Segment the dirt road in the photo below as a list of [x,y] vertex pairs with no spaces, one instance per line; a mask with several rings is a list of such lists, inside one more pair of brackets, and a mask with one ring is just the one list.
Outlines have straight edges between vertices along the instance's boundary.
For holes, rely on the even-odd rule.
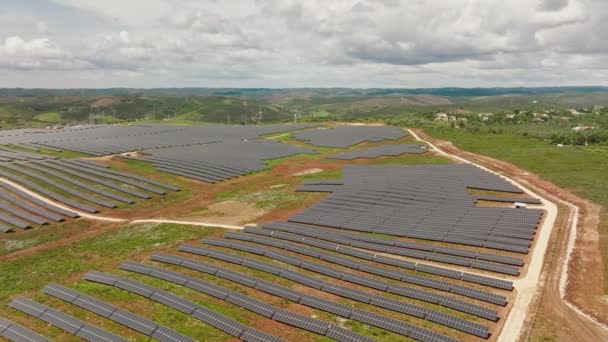
[[[565,286],[567,282],[569,257],[573,249],[578,221],[578,207],[559,198],[559,188],[553,185],[548,186],[546,182],[506,162],[460,150],[450,143],[429,137],[422,130],[410,130],[413,136],[432,145],[440,154],[473,163],[508,177],[525,188],[532,188],[547,206],[550,202],[556,210],[558,203],[566,210],[562,219],[553,220],[552,229],[541,228],[541,233],[537,239],[543,239],[537,242],[528,272],[523,279],[524,283],[517,281],[514,285],[518,291],[517,302],[507,319],[498,341],[508,341],[527,340],[541,300],[546,304],[542,310],[550,310],[552,314],[560,320],[557,324],[568,329],[580,341],[608,341],[608,328],[566,300]],[[546,252],[549,246],[553,247],[550,254]]]

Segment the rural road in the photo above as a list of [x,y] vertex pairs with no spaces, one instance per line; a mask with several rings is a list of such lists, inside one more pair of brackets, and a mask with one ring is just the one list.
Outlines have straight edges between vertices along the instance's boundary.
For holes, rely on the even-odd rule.
[[[504,178],[523,189],[529,195],[541,199],[542,206],[536,206],[547,211],[547,213],[538,234],[535,247],[531,255],[528,269],[524,277],[514,281],[514,287],[517,292],[515,301],[498,338],[498,342],[510,342],[519,340],[524,329],[524,324],[532,324],[528,320],[533,309],[532,305],[541,293],[540,283],[546,254],[551,236],[557,219],[558,209],[556,203],[549,200],[545,197],[541,196],[514,180],[502,174],[497,173],[483,166],[456,155],[444,151],[429,141],[420,138],[416,131],[408,130],[416,140],[426,143],[441,155],[463,162],[471,164],[498,175]],[[579,208],[573,204],[555,197],[555,200],[569,208],[569,216],[567,224],[569,233],[564,242],[560,241],[566,251],[559,271],[547,276],[554,281],[547,281],[545,291],[553,293],[555,298],[559,298],[561,305],[554,310],[558,310],[570,327],[580,328],[578,335],[581,337],[581,341],[608,341],[608,328],[565,299],[565,288],[568,280],[568,266],[576,238]]]

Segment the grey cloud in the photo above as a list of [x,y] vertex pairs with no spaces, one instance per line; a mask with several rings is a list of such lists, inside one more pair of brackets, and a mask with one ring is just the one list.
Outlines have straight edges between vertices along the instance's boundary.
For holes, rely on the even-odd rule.
[[[63,70],[74,75],[68,79],[78,80],[81,73],[87,77],[124,85],[140,82],[144,86],[180,85],[179,79],[194,85],[198,77],[202,82],[236,86],[252,85],[269,86],[412,86],[487,85],[528,82],[551,82],[561,73],[576,83],[599,79],[584,63],[600,71],[608,66],[608,47],[604,42],[608,26],[608,3],[602,0],[451,0],[402,1],[392,0],[264,0],[239,1],[157,0],[135,2],[150,7],[148,11],[136,10],[136,5],[122,6],[123,0],[109,0],[102,5],[94,1],[70,0],[46,0],[62,5],[53,7],[53,18],[61,18],[61,8],[71,11],[60,27],[56,21],[48,21],[53,35],[37,28],[37,23],[46,17],[35,8],[18,30],[4,36],[0,32],[0,44],[11,36],[18,36],[30,44],[25,57],[0,52],[0,68],[26,73],[30,70]],[[78,10],[85,16],[103,18],[81,32],[82,22],[70,19]],[[23,81],[32,82],[36,77],[24,77],[0,81],[0,86]],[[0,9],[0,28],[11,26],[4,18]],[[49,39],[50,45],[35,39]]]

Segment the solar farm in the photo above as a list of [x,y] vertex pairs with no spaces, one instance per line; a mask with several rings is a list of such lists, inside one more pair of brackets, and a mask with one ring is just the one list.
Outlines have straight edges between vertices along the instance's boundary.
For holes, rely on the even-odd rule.
[[[518,297],[517,283],[527,272],[546,213],[542,202],[506,178],[474,165],[449,159],[398,127],[350,125],[260,125],[256,126],[139,124],[135,125],[91,125],[52,130],[41,129],[0,131],[0,237],[4,243],[3,262],[22,262],[14,274],[0,274],[4,287],[0,312],[0,340],[15,341],[371,341],[497,341]],[[228,226],[229,212],[214,216],[208,212],[218,205],[235,207],[236,217]],[[54,272],[24,271],[39,252],[38,265],[47,262]],[[257,208],[253,217],[241,216],[252,207]]]

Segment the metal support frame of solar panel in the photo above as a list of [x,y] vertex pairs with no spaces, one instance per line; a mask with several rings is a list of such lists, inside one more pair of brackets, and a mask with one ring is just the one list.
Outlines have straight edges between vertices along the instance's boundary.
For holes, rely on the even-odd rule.
[[36,224],[40,225],[44,225],[48,223],[47,221],[39,217],[23,211],[16,208],[10,205],[8,205],[2,202],[0,202],[0,209],[5,211],[16,217],[30,222]]
[[45,183],[48,185],[61,190],[81,199],[104,207],[111,208],[115,208],[116,204],[108,201],[102,200],[60,183],[53,180],[43,175],[27,170],[22,166],[21,168],[14,166],[18,164],[3,164],[2,167],[6,168],[23,175],[36,179]]
[[16,323],[6,319],[0,316],[0,336],[4,337],[11,341],[18,342],[51,342],[52,340],[45,337]]
[[[478,252],[453,250],[452,248],[440,247],[436,248],[429,244],[424,251],[417,252],[421,248],[411,248],[407,245],[412,244],[416,247],[415,243],[407,243],[398,247],[394,247],[399,241],[384,239],[388,243],[374,243],[379,241],[383,242],[382,238],[370,237],[371,242],[366,241],[365,237],[359,239],[351,234],[330,233],[317,230],[310,230],[299,228],[293,228],[283,227],[279,224],[271,225],[263,224],[261,228],[271,231],[279,231],[338,243],[357,248],[363,248],[390,254],[394,254],[427,260],[441,262],[463,266],[469,266],[482,269],[493,270],[486,267],[493,267],[484,263],[474,264],[475,260],[474,258],[478,256]],[[520,266],[524,263],[519,259],[491,255],[490,261],[501,261]],[[517,268],[504,265],[495,265],[495,267],[504,267],[504,269],[500,269],[500,273],[514,275],[518,275]],[[245,232],[249,232],[256,233],[256,228],[249,227],[245,227]],[[471,260],[458,255],[467,255]]]
[[[0,181],[0,186],[9,192],[14,194],[38,206],[49,210],[55,213],[65,216],[69,217],[74,218],[78,217],[78,214],[72,211],[66,210],[63,209],[50,204],[32,196],[21,190],[9,184]],[[57,219],[32,211],[33,212],[53,220]],[[1,173],[0,171],[0,176],[6,176],[6,173]],[[23,207],[24,209],[28,209],[27,207]],[[18,203],[17,201],[13,203]]]
[[360,158],[376,158],[384,156],[397,156],[405,154],[421,154],[427,152],[426,148],[420,144],[393,144],[389,145],[383,145],[379,146],[340,153],[329,156],[328,159],[349,160]]
[[329,239],[339,239],[333,242],[342,241],[347,239],[388,246],[393,247],[397,247],[436,253],[444,254],[452,256],[459,256],[473,259],[497,262],[515,266],[523,266],[523,260],[519,258],[499,255],[455,248],[442,246],[390,239],[356,233],[350,233],[342,231],[332,230],[318,226],[284,221],[273,221],[261,225],[262,228],[267,228],[275,230],[279,230],[308,236]]
[[127,342],[128,340],[122,337],[104,330],[59,311],[24,297],[18,296],[13,299],[8,305],[13,308],[28,314],[53,325],[69,333],[77,336],[83,339],[93,342]]
[[[121,192],[125,194],[135,196],[139,198],[147,199],[151,198],[149,195],[111,182],[102,180],[97,177],[87,175],[87,174],[51,163],[45,162],[33,162],[36,164],[49,168],[60,171],[64,173],[72,175],[92,182]],[[119,201],[124,202],[127,200],[133,201],[125,197],[122,199],[118,199]]]
[[[368,277],[362,276],[298,258],[251,245],[210,238],[202,241],[207,244],[231,248],[273,258],[311,271],[349,282],[387,292],[397,293],[407,297],[436,304],[441,303],[445,306],[459,311],[463,311],[477,316],[492,320],[497,320],[497,312],[491,309],[442,295]],[[423,279],[412,275],[375,267],[366,267],[370,265],[354,262],[343,258],[328,256],[322,256],[322,260],[339,264],[351,268],[396,280],[412,283],[417,285],[436,288],[450,293],[453,285],[447,282],[444,287],[442,282],[427,278]],[[466,292],[472,297],[503,306],[507,303],[504,297],[478,290]],[[314,284],[307,284],[320,287],[320,283]]]
[[[235,279],[243,279],[239,283],[279,297],[283,298],[311,307],[347,318],[351,318],[354,308],[348,305],[339,303],[293,290],[283,286],[238,272],[229,271],[239,276]],[[351,299],[359,293],[357,300],[361,301],[364,296],[372,298],[363,302],[421,318],[428,312],[425,308],[418,308],[414,305],[403,303],[387,298],[344,287],[323,282],[322,290],[344,296],[344,293],[350,293]],[[222,272],[224,268],[174,255],[156,253],[151,258],[152,260],[180,266],[227,279]],[[280,276],[281,272],[287,272],[287,270],[276,266],[250,259],[243,258],[242,266],[246,266]],[[381,320],[388,322],[393,321],[392,326],[399,326],[403,323],[384,316]],[[385,328],[385,326],[375,325],[375,321],[365,320],[361,322]],[[379,316],[376,314],[364,313],[368,316]],[[394,332],[401,333],[402,329],[395,329]],[[406,326],[408,330],[415,328]]]
[[[330,327],[334,330],[342,330],[342,329],[330,323],[287,311],[231,290],[184,274],[163,269],[139,263],[131,262],[125,262],[120,265],[121,269],[143,274],[153,277],[165,280],[190,288],[219,299],[241,307],[270,319],[292,325],[322,335],[326,335]],[[242,284],[243,282],[247,283],[248,277],[236,272],[225,269],[220,271],[222,277]],[[372,340],[357,334],[358,341],[372,341]],[[282,315],[288,320],[281,320],[276,316]]]
[[[425,273],[447,277],[459,280],[464,280],[463,276],[469,273],[439,267],[382,256],[355,249],[342,247],[336,244],[329,244],[332,246],[323,246],[319,244],[315,247],[323,248],[353,257],[385,264],[400,267]],[[282,248],[285,249],[317,258],[322,255],[327,255],[327,253],[299,246],[292,243],[285,243]],[[246,233],[229,232],[224,234],[224,237],[231,239],[240,239],[246,241],[250,241],[262,244],[266,244],[270,239],[263,237],[250,238],[246,237]],[[479,275],[476,279],[481,279],[486,278],[488,284],[500,285],[498,288],[511,291],[513,288],[513,282]],[[286,237],[292,242],[298,239],[290,238],[284,234],[272,234],[273,238],[282,239]],[[257,230],[249,229],[251,235],[257,233],[263,234],[262,230]],[[306,238],[299,238],[298,243],[305,243]],[[378,269],[382,268],[374,265],[374,269]],[[352,262],[359,262],[355,260],[349,260]],[[440,280],[432,280],[436,283]]]
[[284,340],[279,338],[242,324],[203,306],[192,302],[168,292],[149,285],[131,280],[130,279],[96,271],[92,271],[84,274],[84,279],[91,281],[108,285],[122,289],[139,295],[172,308],[195,318],[230,335],[241,339],[245,341],[256,341],[283,342]]
[[101,177],[118,181],[135,187],[144,190],[152,192],[159,195],[163,195],[167,193],[166,192],[155,187],[144,184],[140,182],[136,182],[126,177],[120,176],[115,175],[107,172],[108,170],[99,171],[94,169],[82,166],[75,165],[64,160],[59,161],[49,161],[68,168],[80,171]]
[[56,297],[65,301],[97,314],[105,318],[113,321],[160,341],[185,342],[194,342],[195,340],[150,320],[95,298],[82,293],[54,283],[49,283],[41,290],[46,294]]
[[[439,314],[439,312],[419,306],[380,295],[377,295],[343,286],[334,284],[287,269],[260,261],[196,246],[183,245],[178,248],[182,251],[205,256],[252,268],[273,274],[313,288],[364,303],[373,305],[393,311],[423,319],[430,313]],[[272,284],[268,285],[266,281],[262,281],[260,286],[253,277],[244,275],[248,281],[248,285],[301,303],[309,306],[314,303],[314,298],[305,294],[301,294],[299,300],[297,293],[292,290]],[[162,255],[152,259],[154,260],[176,264],[219,276],[221,271],[213,271],[213,266],[183,258],[176,261],[176,257],[172,255]],[[489,334],[486,326],[444,314],[447,319],[443,322],[435,322],[453,328],[467,326],[479,336],[486,338]],[[350,312],[349,319],[361,320],[351,315],[358,309],[348,311],[348,306],[328,303],[320,298],[318,302],[320,310],[331,309],[333,313],[343,316]],[[486,317],[496,322],[497,318],[492,310],[486,309]],[[383,328],[387,328],[368,321],[363,322]],[[302,302],[302,298],[310,298],[306,302]],[[399,331],[388,329],[399,334]]]
[[[26,167],[47,175],[57,178],[70,183],[70,184],[84,189],[95,194],[124,203],[132,204],[135,202],[130,198],[104,190],[94,185],[85,183],[67,175],[72,173],[63,171],[59,172],[53,170],[52,163],[44,163],[40,164],[31,162],[26,163],[15,163],[18,165]],[[91,182],[103,185],[95,179],[86,179]]]

